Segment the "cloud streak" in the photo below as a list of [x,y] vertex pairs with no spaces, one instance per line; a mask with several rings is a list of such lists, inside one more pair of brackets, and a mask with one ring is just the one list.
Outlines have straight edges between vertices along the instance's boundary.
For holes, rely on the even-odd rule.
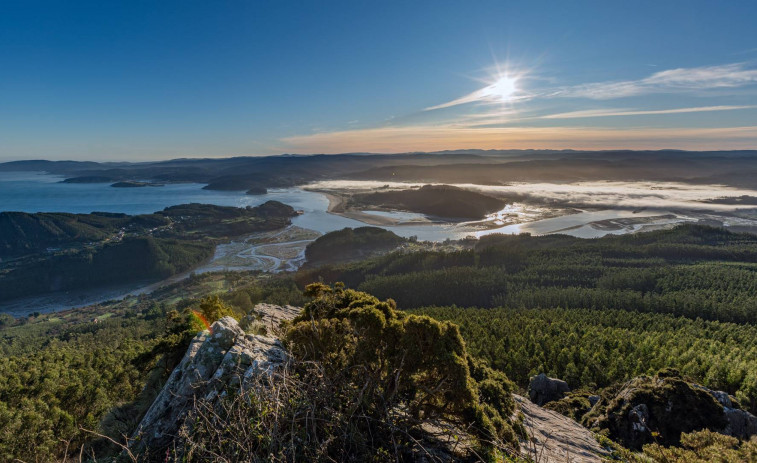
[[516,86],[517,77],[510,77],[506,75],[502,75],[493,83],[483,88],[464,96],[446,103],[425,108],[424,111],[429,111],[451,107],[475,102],[484,103],[510,102],[521,99],[525,99],[526,95],[518,95],[519,92]]
[[[745,63],[733,63],[724,65],[672,69],[658,72],[642,79],[591,83],[544,90],[530,94],[520,91],[515,95],[508,95],[507,101],[511,102],[534,99],[565,98],[583,98],[601,100],[630,97],[654,93],[697,91],[728,88],[734,88],[757,84],[757,69],[748,68]],[[515,79],[502,77],[499,81],[454,100],[425,108],[425,112],[473,103],[494,103],[502,100],[501,95],[503,82],[514,86]],[[515,88],[510,89],[515,93]]]
[[720,106],[694,107],[688,108],[681,108],[658,110],[640,110],[618,109],[609,109],[587,110],[574,111],[543,116],[540,118],[547,119],[562,119],[583,118],[624,116],[676,114],[717,111],[723,111],[747,109],[753,109],[757,107],[753,105],[722,105]]
[[441,109],[475,102],[480,101],[486,96],[487,90],[490,86],[471,93],[467,95],[451,101],[441,104],[425,108],[424,111],[429,111]]
[[628,97],[654,93],[693,91],[740,87],[748,85],[757,84],[757,69],[749,69],[743,62],[724,65],[689,68],[682,68],[667,70],[655,73],[648,77],[638,80],[593,83],[561,88],[552,92],[548,92],[543,96],[600,99],[598,100]]

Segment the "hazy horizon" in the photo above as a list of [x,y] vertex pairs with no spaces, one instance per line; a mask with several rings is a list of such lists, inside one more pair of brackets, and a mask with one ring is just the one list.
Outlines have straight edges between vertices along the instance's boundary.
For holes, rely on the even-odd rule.
[[533,148],[511,149],[487,149],[475,148],[451,150],[425,151],[391,152],[356,152],[312,153],[284,153],[262,154],[234,154],[213,156],[207,155],[169,157],[165,158],[131,159],[116,159],[100,160],[96,157],[75,159],[71,158],[64,158],[58,159],[38,157],[39,158],[27,157],[0,159],[0,164],[12,162],[92,162],[104,164],[144,163],[189,160],[217,160],[241,158],[329,156],[362,156],[421,155],[425,154],[432,155],[442,155],[456,153],[463,153],[476,154],[476,152],[493,153],[501,152],[546,153],[554,152],[568,154],[572,152],[577,154],[586,153],[594,153],[598,154],[616,152],[620,153],[667,152],[696,153],[706,153],[717,152],[721,153],[742,152],[753,152],[757,155],[757,147],[752,149],[714,149],[688,150],[672,148],[648,149],[628,149],[624,148],[608,149],[575,149],[569,148],[561,149]]

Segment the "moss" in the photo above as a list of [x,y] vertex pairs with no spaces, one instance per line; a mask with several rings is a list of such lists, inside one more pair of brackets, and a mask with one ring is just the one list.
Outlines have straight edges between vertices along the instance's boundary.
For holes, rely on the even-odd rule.
[[559,400],[547,403],[544,408],[554,411],[574,420],[580,422],[583,416],[591,410],[592,406],[588,398],[591,394],[584,392],[574,392]]
[[644,376],[635,378],[624,385],[615,397],[611,399],[604,409],[604,413],[594,423],[597,428],[607,430],[609,437],[632,449],[639,449],[645,444],[656,442],[663,445],[679,445],[681,434],[704,429],[718,430],[724,428],[727,423],[722,407],[708,392],[692,386],[669,369],[654,377]]

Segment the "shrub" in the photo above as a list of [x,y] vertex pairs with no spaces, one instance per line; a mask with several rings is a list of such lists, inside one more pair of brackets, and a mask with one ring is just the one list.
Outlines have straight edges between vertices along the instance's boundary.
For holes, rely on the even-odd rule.
[[285,336],[289,348],[294,356],[301,361],[311,361],[323,366],[325,376],[340,379],[334,406],[354,415],[369,418],[349,423],[355,436],[363,436],[368,443],[368,436],[385,435],[389,442],[397,437],[394,429],[420,430],[425,423],[442,421],[470,431],[478,440],[480,446],[488,451],[498,448],[517,449],[517,441],[509,420],[515,406],[511,395],[512,385],[502,373],[495,372],[484,364],[469,357],[463,340],[456,325],[398,311],[393,300],[380,301],[367,293],[344,289],[342,285],[311,284],[307,287],[306,294],[313,298],[298,318],[293,321]]
[[216,294],[202,299],[199,305],[200,311],[209,325],[225,316],[231,316],[238,319],[233,309],[233,308],[224,303]]
[[715,462],[724,463],[757,461],[757,437],[747,442],[742,442],[735,438],[707,430],[704,430],[681,435],[681,447],[663,447],[657,444],[648,444],[643,447],[644,454],[656,461],[671,463],[710,463]]

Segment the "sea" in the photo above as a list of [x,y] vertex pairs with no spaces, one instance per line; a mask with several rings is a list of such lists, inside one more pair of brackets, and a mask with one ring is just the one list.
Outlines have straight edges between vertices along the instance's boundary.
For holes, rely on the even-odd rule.
[[[293,225],[323,233],[345,228],[366,226],[362,222],[328,213],[328,199],[323,194],[299,188],[272,189],[265,195],[248,195],[243,192],[205,190],[203,184],[193,183],[170,183],[160,186],[115,188],[109,183],[62,183],[65,177],[39,172],[0,172],[0,211],[89,213],[94,212],[115,212],[133,215],[152,213],[174,205],[190,203],[198,203],[240,207],[255,206],[274,199],[303,212],[293,220]],[[462,237],[461,231],[443,224],[407,225],[387,227],[399,235],[407,237],[416,236],[422,240],[437,241]],[[404,218],[404,213],[398,212],[398,218]]]

